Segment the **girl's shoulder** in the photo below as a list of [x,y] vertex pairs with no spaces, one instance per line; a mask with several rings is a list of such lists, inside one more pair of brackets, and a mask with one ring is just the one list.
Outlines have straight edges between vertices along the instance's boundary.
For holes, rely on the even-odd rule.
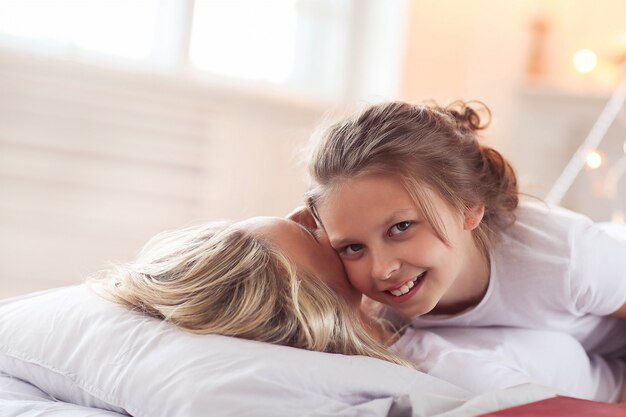
[[516,221],[509,229],[505,229],[505,234],[514,237],[533,236],[554,237],[562,242],[580,240],[595,239],[614,240],[618,242],[626,241],[626,224],[620,224],[605,222],[595,222],[585,215],[565,208],[536,201],[523,201],[515,210]]
[[503,231],[504,239],[522,242],[526,245],[533,245],[546,249],[547,247],[562,248],[570,243],[585,230],[590,228],[594,223],[587,217],[579,213],[560,207],[537,201],[522,201],[515,211],[515,223]]
[[[494,246],[492,252],[492,277],[503,285],[510,285],[512,300],[518,299],[521,284],[539,289],[540,293],[534,292],[532,297],[543,300],[546,306],[561,304],[566,307],[566,311],[574,311],[578,314],[589,314],[606,315],[615,310],[625,302],[626,282],[624,275],[626,264],[626,228],[603,223],[595,223],[586,216],[567,209],[538,202],[523,202],[516,210],[516,222],[503,232],[502,242]],[[610,234],[606,228],[611,228]]]
[[576,223],[586,224],[588,225],[594,223],[591,219],[583,214],[577,212],[566,208],[554,205],[542,201],[524,200],[519,203],[515,211],[516,221],[526,222],[547,223],[554,223],[554,222],[571,224]]

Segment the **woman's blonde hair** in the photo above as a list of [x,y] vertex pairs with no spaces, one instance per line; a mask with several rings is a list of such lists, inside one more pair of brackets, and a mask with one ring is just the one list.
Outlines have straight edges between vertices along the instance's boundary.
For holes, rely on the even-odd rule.
[[287,256],[271,241],[247,232],[236,224],[220,223],[209,224],[159,234],[146,245],[133,263],[117,266],[89,281],[100,294],[113,301],[175,324],[194,333],[230,336],[323,352],[369,356],[404,365],[409,364],[391,353],[365,331],[357,312],[351,310],[345,301],[318,277],[305,276]]
[[[308,205],[319,221],[316,208],[324,198],[346,179],[375,173],[396,176],[442,241],[448,243],[444,228],[427,192],[435,192],[451,207],[464,215],[483,203],[485,208],[482,222],[472,231],[478,246],[487,254],[489,246],[497,239],[499,232],[515,221],[514,210],[518,204],[519,196],[516,174],[507,160],[494,149],[479,143],[478,131],[487,127],[491,113],[483,103],[457,101],[446,107],[430,104],[417,105],[401,102],[390,102],[370,106],[360,113],[332,125],[318,135],[309,164],[309,172],[313,183],[308,195]],[[479,112],[487,113],[487,122],[479,116]]]

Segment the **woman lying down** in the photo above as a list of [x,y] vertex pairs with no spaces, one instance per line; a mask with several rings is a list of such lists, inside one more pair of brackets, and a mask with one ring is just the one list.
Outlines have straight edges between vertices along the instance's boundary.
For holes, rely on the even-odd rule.
[[315,222],[300,212],[298,222],[280,218],[254,218],[236,223],[215,223],[159,234],[148,243],[134,262],[116,267],[92,281],[93,287],[108,299],[170,322],[194,333],[225,335],[322,352],[369,356],[420,370],[478,394],[530,382],[556,388],[566,395],[599,401],[618,402],[622,400],[625,366],[623,361],[596,356],[589,357],[578,341],[566,334],[514,328],[414,329],[392,328],[390,324],[370,317],[361,307],[362,296],[349,284],[340,260],[321,229],[314,229]]

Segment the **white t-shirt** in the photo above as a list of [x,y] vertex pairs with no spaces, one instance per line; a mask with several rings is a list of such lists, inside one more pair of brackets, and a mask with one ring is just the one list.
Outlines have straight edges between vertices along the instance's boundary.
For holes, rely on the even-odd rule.
[[411,318],[412,326],[420,328],[437,327],[475,327],[502,326],[566,332],[580,342],[589,355],[600,354],[610,357],[626,357],[626,320],[607,316],[626,303],[626,226],[596,224],[580,214],[541,203],[522,203],[516,210],[516,222],[504,231],[502,238],[490,251],[491,270],[489,286],[484,297],[476,307],[453,316],[429,315]]
[[400,339],[391,348],[414,363],[422,371],[478,394],[506,388],[525,383],[533,383],[556,388],[564,395],[599,401],[616,402],[621,398],[626,363],[618,359],[606,359],[596,354],[590,358],[577,340],[565,333],[513,328],[457,328],[421,329],[408,328]]

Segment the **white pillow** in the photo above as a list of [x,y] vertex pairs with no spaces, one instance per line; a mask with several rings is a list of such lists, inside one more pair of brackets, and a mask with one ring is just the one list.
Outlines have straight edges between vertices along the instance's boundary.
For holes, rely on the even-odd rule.
[[84,407],[55,400],[45,393],[24,381],[6,375],[0,372],[0,414],[2,417],[35,416],[49,416],[53,415],[67,417],[121,417],[122,415],[111,411],[101,410],[95,410],[94,408]]
[[466,391],[419,372],[372,358],[327,354],[213,335],[204,336],[187,333],[167,323],[133,312],[102,299],[83,286],[58,289],[0,302],[0,371],[28,382],[61,401],[130,414],[137,417],[187,417],[211,415],[230,416],[352,416],[356,415],[387,416],[420,415],[432,415],[456,408],[472,397]]

